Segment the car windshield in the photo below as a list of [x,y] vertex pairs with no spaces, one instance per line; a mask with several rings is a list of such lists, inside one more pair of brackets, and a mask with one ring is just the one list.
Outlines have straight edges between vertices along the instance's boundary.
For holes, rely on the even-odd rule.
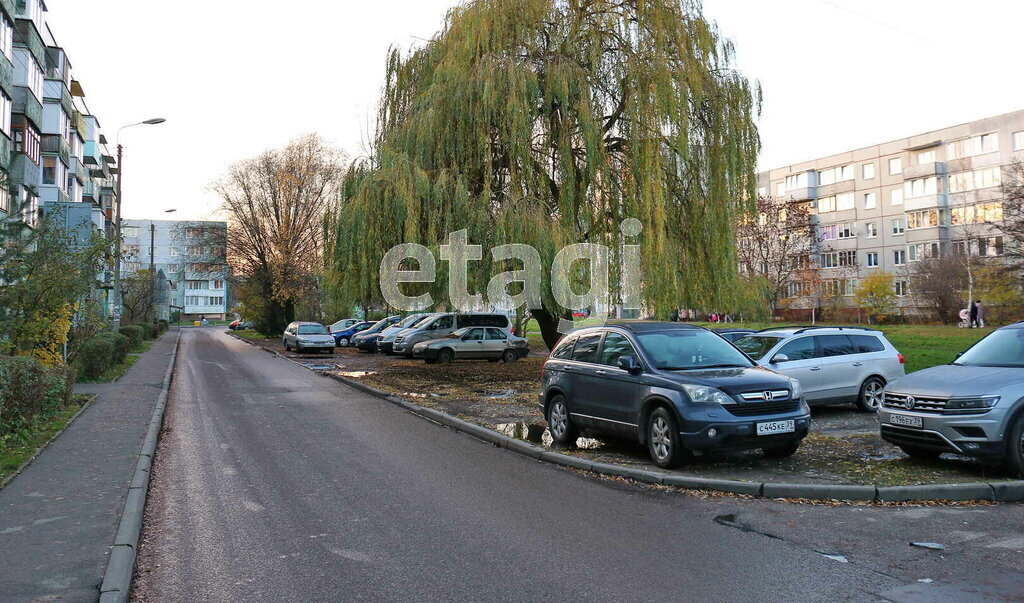
[[432,315],[427,315],[422,317],[410,326],[410,328],[420,328],[425,327],[427,323],[431,321],[436,316]]
[[751,335],[747,335],[734,341],[734,345],[751,357],[757,359],[761,359],[779,342],[784,338],[777,336]]
[[1013,367],[1024,368],[1024,329],[1014,328],[994,331],[965,352],[952,363],[957,365],[972,366]]
[[451,333],[448,337],[460,338],[470,332],[474,327],[467,327],[465,328],[459,329]]
[[391,326],[401,328],[406,328],[411,326],[421,321],[424,317],[421,315],[411,315]]
[[327,328],[321,325],[317,324],[318,325],[299,325],[297,333],[301,335],[324,334],[328,334]]
[[685,370],[719,368],[750,367],[752,362],[730,344],[715,334],[704,330],[680,330],[667,331],[638,334],[637,339],[658,370]]

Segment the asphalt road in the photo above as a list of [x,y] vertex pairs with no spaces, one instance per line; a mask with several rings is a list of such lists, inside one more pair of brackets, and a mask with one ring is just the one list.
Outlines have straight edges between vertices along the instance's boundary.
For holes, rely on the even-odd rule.
[[[215,329],[185,329],[154,476],[134,596],[143,601],[484,600],[878,600],[965,601],[989,595],[1007,600],[1024,594],[1024,510],[1019,506],[873,508],[799,505],[724,497],[699,497],[591,478],[514,455],[437,425],[236,340]],[[908,546],[910,539],[945,543],[944,552]]]

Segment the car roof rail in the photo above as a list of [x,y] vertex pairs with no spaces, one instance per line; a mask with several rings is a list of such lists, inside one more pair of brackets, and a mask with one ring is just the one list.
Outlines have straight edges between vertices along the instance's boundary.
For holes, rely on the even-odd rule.
[[875,332],[878,330],[869,327],[857,326],[809,326],[807,327],[803,327],[794,332],[794,334],[804,333],[811,330],[828,329],[841,330],[839,331],[848,330],[866,331]]

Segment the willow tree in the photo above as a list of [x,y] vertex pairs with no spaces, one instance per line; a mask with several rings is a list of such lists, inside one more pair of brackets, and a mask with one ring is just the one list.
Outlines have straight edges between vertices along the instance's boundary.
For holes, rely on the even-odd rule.
[[[380,301],[376,272],[383,254],[396,243],[419,243],[436,250],[448,233],[466,228],[471,242],[489,248],[509,242],[534,245],[546,267],[561,246],[578,242],[603,243],[615,251],[622,240],[618,227],[627,217],[641,220],[642,298],[647,309],[662,314],[677,306],[699,307],[719,303],[735,280],[732,219],[742,203],[753,198],[755,161],[759,145],[754,119],[760,92],[732,68],[733,48],[702,15],[699,0],[473,0],[451,10],[441,31],[424,46],[406,54],[394,49],[389,54],[372,155],[349,171],[343,201],[330,228],[331,254],[328,270],[335,295],[352,302]],[[558,319],[567,312],[554,301],[549,280],[544,278],[543,307],[532,311],[549,346],[557,339]],[[491,274],[518,267],[490,261],[488,254],[470,266],[470,285],[483,292]],[[435,290],[445,290],[445,263],[440,262]],[[611,275],[616,275],[617,254],[613,253]]]

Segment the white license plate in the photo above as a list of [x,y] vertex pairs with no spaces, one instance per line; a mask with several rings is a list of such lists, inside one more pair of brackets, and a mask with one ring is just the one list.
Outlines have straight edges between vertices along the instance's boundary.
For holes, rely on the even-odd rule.
[[920,428],[923,427],[923,420],[921,417],[895,414],[890,414],[890,424],[896,425]]
[[786,433],[791,433],[795,431],[795,424],[794,420],[785,420],[781,421],[775,421],[756,424],[756,432],[758,436],[765,435],[772,435]]

